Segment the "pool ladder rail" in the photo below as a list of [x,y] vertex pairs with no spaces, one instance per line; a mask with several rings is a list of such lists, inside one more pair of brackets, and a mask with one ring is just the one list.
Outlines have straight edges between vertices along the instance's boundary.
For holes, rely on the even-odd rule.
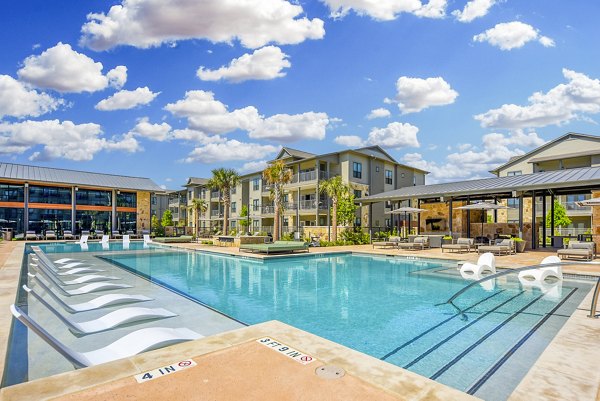
[[[484,278],[472,282],[458,291],[446,301],[435,305],[435,306],[439,306],[448,304],[454,307],[458,312],[463,320],[468,320],[463,310],[454,304],[454,300],[471,288],[479,284],[508,274],[521,272],[520,271],[553,266],[580,265],[600,265],[600,262],[568,261],[570,262],[561,262],[531,265],[512,269],[507,269],[503,271],[483,277]],[[600,295],[600,278],[598,278],[592,299],[590,310],[589,318],[598,318],[597,311],[597,306]]]

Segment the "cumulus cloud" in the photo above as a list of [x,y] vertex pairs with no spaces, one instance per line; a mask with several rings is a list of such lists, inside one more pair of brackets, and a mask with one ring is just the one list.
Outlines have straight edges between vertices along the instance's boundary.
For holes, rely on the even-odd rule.
[[200,144],[221,143],[227,140],[219,135],[209,135],[201,131],[196,130],[188,128],[183,129],[179,129],[172,132],[172,138],[192,142]]
[[285,76],[284,68],[288,68],[292,65],[288,60],[288,55],[282,52],[280,48],[275,46],[266,46],[255,51],[251,54],[245,54],[238,58],[232,60],[228,66],[224,66],[214,70],[207,69],[201,66],[197,71],[197,75],[201,80],[208,81],[217,81],[221,79],[232,82],[241,82],[249,80],[269,80]]
[[410,13],[420,17],[433,18],[444,18],[447,4],[447,0],[429,0],[428,2],[417,0],[321,0],[329,7],[332,18],[342,18],[352,11],[361,16],[368,16],[376,20],[385,21],[395,20],[401,13]]
[[56,99],[49,95],[32,89],[8,75],[0,75],[0,118],[7,116],[16,117],[20,118],[29,116],[36,117],[55,110],[64,103],[62,99]]
[[327,113],[306,112],[306,113],[293,115],[285,114],[277,114],[262,120],[256,127],[249,132],[249,137],[256,139],[267,139],[282,142],[289,142],[301,140],[321,140],[325,138],[326,130],[329,120]]
[[229,112],[227,106],[221,102],[214,99],[214,94],[209,91],[195,90],[186,92],[185,98],[174,103],[170,103],[165,106],[165,110],[170,112],[175,116],[187,118],[189,127],[207,134],[221,134],[233,131],[239,129],[246,131],[257,127],[261,119],[256,108],[251,106]]
[[407,164],[430,172],[426,181],[431,183],[491,177],[488,171],[504,163],[512,157],[521,155],[532,149],[542,145],[546,142],[534,132],[525,133],[521,130],[517,130],[508,134],[492,133],[483,136],[481,145],[463,144],[458,152],[449,153],[443,162],[439,163],[425,160],[421,153],[408,153],[401,160]]
[[514,22],[500,23],[490,29],[473,37],[473,41],[482,42],[487,42],[492,45],[498,47],[502,50],[511,50],[515,48],[520,48],[530,41],[536,40],[545,47],[554,47],[555,44],[553,40],[545,36],[540,35],[539,31],[532,26],[519,21],[512,21]]
[[303,15],[304,11],[300,5],[283,0],[250,0],[242,1],[205,0],[200,2],[196,0],[122,0],[121,4],[112,6],[107,13],[92,13],[87,15],[88,21],[82,28],[81,44],[96,50],[105,50],[120,45],[129,45],[141,48],[146,48],[188,39],[206,39],[212,42],[230,43],[237,39],[247,48],[258,48],[270,43],[287,44],[297,44],[309,39],[322,39],[325,33],[323,20],[316,18],[310,19]]
[[104,75],[102,74],[103,66],[101,62],[96,62],[87,56],[72,49],[70,45],[59,42],[56,46],[46,50],[39,55],[33,55],[26,58],[23,63],[23,67],[16,72],[20,79],[37,87],[52,89],[61,92],[72,92],[77,93],[98,91],[104,89],[110,85],[119,88],[125,83],[127,78],[126,67],[119,66]]
[[373,145],[378,145],[387,148],[420,147],[417,137],[417,134],[419,130],[417,127],[407,123],[392,122],[384,128],[375,128],[370,131],[367,140],[368,144]]
[[475,116],[474,118],[479,121],[483,127],[510,128],[543,127],[549,125],[561,125],[574,119],[581,118],[586,114],[595,114],[600,112],[600,80],[590,78],[584,74],[563,68],[562,73],[567,82],[556,86],[546,93],[538,92],[529,97],[529,105],[523,106],[512,104],[505,104],[500,107]]
[[452,14],[457,20],[461,22],[466,23],[470,22],[477,18],[487,15],[490,9],[498,1],[494,0],[470,0],[465,6],[462,11],[458,10],[453,11]]
[[196,148],[183,160],[188,163],[199,162],[208,164],[213,163],[231,161],[242,161],[246,160],[250,161],[263,159],[267,156],[277,152],[280,148],[270,145],[262,145],[255,143],[245,143],[235,140],[227,140],[226,142],[218,143],[212,143]]
[[[423,79],[403,76],[398,79],[396,85],[397,93],[395,100],[398,104],[400,111],[404,114],[418,112],[429,107],[446,105],[454,103],[458,95],[442,77],[434,77]],[[388,98],[387,103],[392,102]]]
[[334,140],[334,142],[340,145],[351,148],[355,148],[364,146],[365,143],[361,137],[356,135],[340,135],[342,136],[337,136]]
[[150,139],[156,141],[165,141],[169,139],[169,135],[171,131],[171,126],[164,122],[160,124],[154,124],[150,123],[148,117],[143,117],[138,121],[136,125],[129,133],[135,136],[138,136]]
[[95,108],[102,111],[127,110],[141,105],[145,105],[151,102],[160,92],[153,93],[148,87],[140,87],[132,91],[126,90],[122,90],[97,103]]
[[136,139],[131,134],[127,134],[120,138],[115,137],[108,139],[101,137],[102,131],[100,125],[94,123],[76,124],[71,121],[47,120],[41,121],[33,121],[29,120],[17,123],[0,123],[0,154],[23,153],[41,145],[43,150],[34,152],[28,159],[33,160],[49,160],[61,158],[77,161],[92,160],[95,154],[103,150],[111,151],[118,150],[132,153],[140,150],[140,146]]
[[372,120],[370,119],[383,118],[390,117],[391,114],[390,111],[384,108],[377,108],[377,109],[370,110],[372,111],[367,115],[367,119]]
[[259,161],[253,161],[244,163],[238,170],[241,173],[248,173],[261,171],[265,170],[268,166],[268,162],[265,160],[261,160]]

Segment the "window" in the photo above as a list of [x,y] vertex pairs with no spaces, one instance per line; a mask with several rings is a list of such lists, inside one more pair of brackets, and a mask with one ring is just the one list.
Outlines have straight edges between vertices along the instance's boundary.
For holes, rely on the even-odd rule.
[[135,193],[123,192],[117,194],[117,206],[120,207],[128,207],[135,208],[137,205],[137,194]]
[[403,171],[401,174],[401,178],[405,178],[405,174]]
[[117,228],[123,232],[129,231],[135,231],[137,227],[137,213],[133,212],[117,212]]
[[9,228],[13,229],[14,233],[12,234],[23,233],[24,231],[24,208],[0,208],[0,229]]
[[517,176],[522,175],[522,171],[518,170],[520,171],[511,171],[507,172],[507,176]]
[[76,201],[77,205],[103,206],[112,206],[112,193],[108,191],[92,190],[85,190],[79,189],[76,193]]
[[507,206],[510,208],[518,209],[519,207],[519,203],[520,199],[518,198],[508,198],[507,201]]
[[0,184],[0,202],[24,202],[24,186]]
[[231,220],[230,223],[231,228],[235,229],[237,226],[237,221],[233,220]]
[[190,202],[193,198],[193,190],[191,189],[189,190],[188,191],[188,200],[190,200]]
[[416,186],[416,175],[414,175],[413,178],[413,186]]
[[151,203],[152,205],[156,205],[157,203],[157,199],[156,195],[152,195],[151,198]]
[[[108,232],[110,226],[111,218],[111,213],[106,211],[76,211],[76,232],[79,233],[83,230],[101,230],[105,232]],[[70,210],[69,213],[70,216]]]
[[354,190],[354,195],[355,199],[358,199],[362,197],[362,191],[360,190]]
[[65,204],[71,204],[71,188],[52,187],[30,186],[29,189],[29,203]]
[[259,199],[254,199],[252,204],[253,206],[253,211],[259,211],[260,206],[259,205]]
[[391,201],[385,201],[385,208],[391,209],[392,207],[392,205]]
[[386,228],[390,228],[391,226],[391,219],[387,218],[385,220],[385,226]]
[[379,172],[380,170],[379,166],[376,166],[376,172]]
[[234,213],[236,212],[236,202],[231,202],[231,212]]
[[254,178],[253,181],[253,189],[254,191],[258,191],[260,188],[260,178]]
[[390,185],[393,184],[392,170],[385,170],[385,183]]
[[354,226],[359,227],[361,226],[361,218],[358,216],[355,217]]
[[236,194],[237,190],[237,186],[235,186],[231,188],[230,194]]
[[358,162],[353,162],[353,177],[356,178],[362,178],[362,164]]
[[37,234],[42,233],[46,230],[53,230],[58,231],[59,235],[64,230],[71,230],[72,221],[71,220],[71,210],[53,209],[45,209],[29,208],[29,225],[28,230],[34,230]]

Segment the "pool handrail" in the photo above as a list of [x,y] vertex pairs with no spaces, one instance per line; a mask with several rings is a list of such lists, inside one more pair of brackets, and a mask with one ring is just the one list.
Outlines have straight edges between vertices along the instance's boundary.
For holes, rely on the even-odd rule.
[[515,273],[525,270],[555,266],[576,265],[600,265],[600,262],[580,261],[570,261],[566,262],[563,261],[559,262],[524,266],[517,268],[509,268],[499,272],[487,276],[479,280],[470,283],[458,291],[445,302],[436,304],[435,306],[450,304],[462,314],[463,312],[460,308],[453,303],[454,300],[472,287],[486,281],[500,277],[508,274]]

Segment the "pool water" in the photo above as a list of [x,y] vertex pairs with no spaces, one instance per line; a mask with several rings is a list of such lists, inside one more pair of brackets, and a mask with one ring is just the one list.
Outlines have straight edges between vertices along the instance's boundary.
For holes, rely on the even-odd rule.
[[144,244],[143,241],[131,241],[128,247],[124,247],[122,241],[111,241],[107,244],[103,244],[98,241],[94,242],[88,242],[87,244],[83,244],[62,242],[51,243],[35,244],[41,248],[44,253],[66,253],[89,252],[116,251],[132,250],[155,249],[153,244]]
[[[252,324],[276,319],[488,400],[505,400],[510,393],[591,287],[590,282],[567,280],[554,284],[552,290],[545,293],[537,288],[523,287],[513,274],[496,279],[493,287],[477,285],[459,297],[454,303],[465,313],[458,313],[454,307],[443,302],[470,282],[458,274],[455,262],[350,254],[290,257],[261,260],[196,252],[167,252],[163,253],[126,253],[106,255],[102,258],[212,307],[245,323]],[[524,354],[516,361],[515,354]]]

